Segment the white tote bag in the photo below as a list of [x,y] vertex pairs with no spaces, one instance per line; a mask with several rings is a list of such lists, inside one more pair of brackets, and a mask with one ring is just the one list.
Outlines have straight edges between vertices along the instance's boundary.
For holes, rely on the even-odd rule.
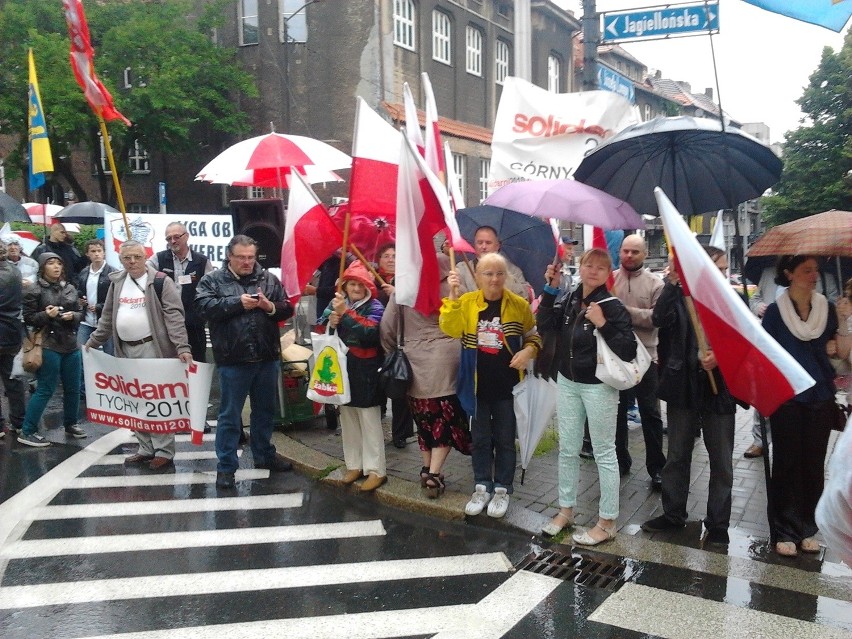
[[596,328],[594,332],[597,343],[597,365],[595,375],[600,381],[620,391],[634,387],[639,383],[651,364],[651,358],[647,350],[635,334],[637,349],[635,358],[629,362],[621,359],[611,350],[603,337]]
[[311,333],[312,348],[313,352],[311,370],[306,397],[311,400],[318,403],[340,405],[348,404],[351,399],[351,390],[348,377],[346,355],[349,349],[336,334],[323,334]]

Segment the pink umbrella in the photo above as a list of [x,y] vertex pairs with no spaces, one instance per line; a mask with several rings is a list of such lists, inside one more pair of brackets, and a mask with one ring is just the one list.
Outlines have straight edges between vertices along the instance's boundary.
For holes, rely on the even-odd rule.
[[[302,174],[312,174],[318,179],[308,180],[316,182],[336,180],[332,170],[350,168],[352,160],[348,155],[321,141],[304,136],[271,133],[242,141],[226,149],[199,171],[196,178],[210,182],[242,185],[284,187],[286,183],[286,177],[294,166]],[[313,167],[306,171],[305,166]]]
[[483,204],[499,207],[542,218],[555,218],[576,223],[586,224],[605,229],[635,229],[644,228],[644,222],[637,212],[629,204],[593,187],[573,180],[534,180],[508,184],[502,187],[484,200]]

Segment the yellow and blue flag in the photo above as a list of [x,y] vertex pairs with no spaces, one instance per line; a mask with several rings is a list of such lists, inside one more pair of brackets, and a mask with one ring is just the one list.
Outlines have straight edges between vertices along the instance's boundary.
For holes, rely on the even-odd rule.
[[810,0],[806,1],[788,0],[744,0],[748,3],[772,12],[787,16],[798,20],[824,27],[836,32],[841,32],[852,14],[852,0]]
[[54,169],[44,114],[41,101],[34,59],[32,49],[29,49],[28,55],[29,71],[29,98],[28,113],[29,135],[29,187],[32,192],[45,184],[44,172],[53,172]]

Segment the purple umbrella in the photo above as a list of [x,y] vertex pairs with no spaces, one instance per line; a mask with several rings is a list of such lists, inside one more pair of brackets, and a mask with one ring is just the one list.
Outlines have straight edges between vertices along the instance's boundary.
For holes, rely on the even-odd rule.
[[598,189],[573,180],[535,180],[508,184],[502,187],[484,200],[483,204],[500,207],[542,218],[555,218],[576,223],[592,225],[604,229],[635,229],[644,228],[644,222],[639,214],[627,203]]

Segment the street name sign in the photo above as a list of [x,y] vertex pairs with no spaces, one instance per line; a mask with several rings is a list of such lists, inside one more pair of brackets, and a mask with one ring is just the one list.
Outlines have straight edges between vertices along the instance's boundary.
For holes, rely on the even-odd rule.
[[625,12],[603,13],[602,39],[607,42],[695,35],[719,31],[719,10],[718,3],[711,4],[669,5]]
[[635,91],[633,81],[628,78],[604,65],[601,61],[598,61],[598,89],[612,91],[626,98],[631,104],[635,104]]

